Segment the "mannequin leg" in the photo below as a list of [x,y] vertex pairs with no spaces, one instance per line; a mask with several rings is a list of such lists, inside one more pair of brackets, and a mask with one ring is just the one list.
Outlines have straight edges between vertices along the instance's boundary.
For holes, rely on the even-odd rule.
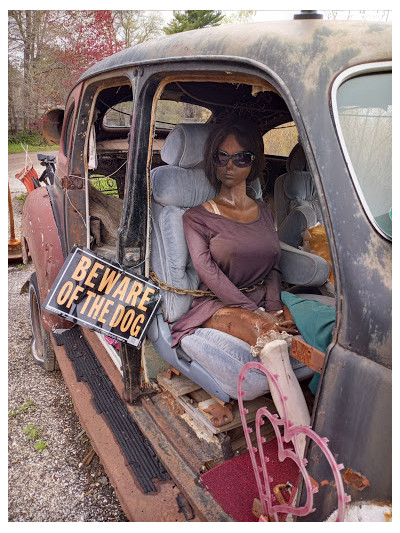
[[[286,397],[285,405],[287,419],[294,425],[310,425],[310,417],[304,396],[299,383],[290,364],[287,343],[283,340],[274,340],[265,344],[259,355],[266,368],[273,374],[278,376],[278,381],[283,397]],[[271,394],[280,418],[283,418],[284,412],[280,397],[273,383],[269,382]],[[298,450],[300,456],[303,456],[306,442],[306,437],[303,435],[297,435],[295,444]]]
[[253,312],[244,309],[236,308],[230,308],[226,307],[219,310],[209,319],[203,325],[202,327],[214,329],[227,333],[244,341],[251,345],[255,345],[258,337],[272,330],[281,331],[276,322],[268,321],[263,317],[259,316]]
[[[203,324],[203,327],[215,329],[227,333],[243,340],[252,346],[257,346],[257,352],[261,360],[270,372],[279,376],[278,382],[285,400],[287,418],[295,425],[310,425],[310,417],[302,390],[290,364],[287,344],[285,340],[277,340],[269,341],[268,332],[280,332],[286,330],[276,322],[271,321],[250,311],[237,308],[222,308]],[[282,418],[284,413],[279,394],[273,384],[270,382],[270,391],[280,417]],[[301,435],[296,438],[296,446],[300,454],[304,455],[305,437]]]

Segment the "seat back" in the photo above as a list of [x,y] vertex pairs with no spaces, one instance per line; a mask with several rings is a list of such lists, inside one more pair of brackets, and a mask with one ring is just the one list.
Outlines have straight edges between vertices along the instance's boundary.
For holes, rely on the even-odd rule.
[[[297,144],[290,153],[287,163],[287,172],[276,179],[274,190],[274,199],[277,230],[281,245],[282,252],[280,264],[284,280],[290,284],[320,288],[325,285],[331,274],[331,264],[325,258],[303,250],[303,235],[306,230],[319,224],[323,225],[322,213],[314,184],[308,168],[304,151],[301,145]],[[329,295],[333,294],[333,287],[329,287]]]
[[320,206],[311,175],[308,169],[304,151],[301,145],[297,144],[293,149],[288,158],[287,165],[287,172],[277,178],[274,188],[274,198],[277,228],[279,239],[285,243],[296,247],[302,245],[302,234],[309,227],[313,227],[318,223],[323,224],[322,216]]
[[[168,136],[161,151],[161,158],[167,164],[151,170],[152,201],[151,206],[152,225],[151,236],[151,267],[160,280],[174,287],[191,290],[197,289],[199,285],[199,278],[193,266],[187,246],[183,228],[182,217],[186,209],[200,204],[214,197],[218,193],[205,176],[203,165],[203,156],[205,142],[213,125],[201,124],[182,124],[176,126]],[[162,307],[165,320],[172,323],[179,319],[189,308],[193,297],[162,290]]]
[[[151,206],[152,216],[151,245],[151,267],[160,280],[172,286],[193,291],[198,288],[200,281],[192,263],[184,234],[182,216],[187,209],[199,205],[216,196],[217,192],[205,175],[203,162],[205,142],[213,127],[213,124],[179,124],[169,134],[161,151],[161,158],[167,164],[151,170],[152,201]],[[189,295],[182,295],[162,290],[162,307],[165,320],[172,323],[178,320],[189,308],[193,298]],[[249,196],[261,198],[261,190],[259,179],[249,184]]]

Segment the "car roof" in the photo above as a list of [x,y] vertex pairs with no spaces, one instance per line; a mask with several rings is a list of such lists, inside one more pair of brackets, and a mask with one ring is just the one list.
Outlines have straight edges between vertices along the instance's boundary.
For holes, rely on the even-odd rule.
[[318,69],[323,65],[328,66],[333,75],[350,66],[366,62],[390,60],[392,56],[391,33],[391,24],[366,21],[298,20],[226,25],[183,32],[147,41],[119,52],[99,62],[87,70],[80,78],[77,83],[102,73],[126,67],[186,59],[235,59],[270,69],[280,76],[297,78],[307,76],[308,71]]

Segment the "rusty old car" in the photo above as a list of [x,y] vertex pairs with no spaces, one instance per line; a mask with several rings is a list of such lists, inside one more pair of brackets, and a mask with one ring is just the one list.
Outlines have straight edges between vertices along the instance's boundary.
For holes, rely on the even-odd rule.
[[[330,344],[322,351],[304,342],[291,355],[294,369],[308,402],[313,430],[327,439],[334,458],[346,468],[341,477],[354,505],[391,503],[391,25],[385,23],[325,20],[307,13],[295,20],[219,26],[171,35],[128,48],[92,66],[72,88],[64,109],[50,109],[44,122],[45,136],[59,146],[54,183],[31,191],[24,205],[22,236],[24,259],[35,262],[29,290],[34,360],[47,371],[60,368],[82,424],[111,481],[127,517],[133,521],[240,521],[206,486],[204,475],[247,454],[246,441],[237,411],[237,377],[246,358],[251,361],[249,347],[206,331],[197,331],[176,349],[171,348],[170,326],[188,309],[199,283],[181,230],[184,210],[215,196],[202,167],[204,138],[214,124],[232,113],[254,115],[264,129],[265,171],[248,192],[273,206],[282,250],[281,263],[283,290],[327,303],[335,312]],[[101,310],[91,307],[91,321],[74,323],[73,313],[50,311],[45,305],[66,267],[65,261],[78,251],[105,263],[159,292],[140,342],[130,342],[140,328],[133,329],[133,314],[122,321],[131,338],[119,337],[101,327]],[[291,518],[300,521],[325,521],[337,508],[336,486],[315,442],[309,439],[306,450],[309,474],[318,486],[312,513]],[[329,249],[329,261],[307,249],[303,242],[304,231],[317,223],[325,228]],[[222,356],[239,358],[236,378],[225,379],[222,371],[211,364],[216,350]],[[268,392],[250,388],[248,415],[250,425],[259,406],[271,401]],[[321,376],[314,395],[307,388],[316,371]],[[298,506],[306,500],[306,487],[298,484]],[[76,309],[79,300],[77,291],[68,300],[69,310]],[[233,490],[244,499],[246,488],[239,480]],[[85,286],[92,287],[97,273],[92,271]],[[144,310],[151,299],[146,292],[140,304]],[[275,438],[266,424],[265,442]],[[75,264],[74,279],[82,279]],[[71,291],[58,300],[66,303]]]

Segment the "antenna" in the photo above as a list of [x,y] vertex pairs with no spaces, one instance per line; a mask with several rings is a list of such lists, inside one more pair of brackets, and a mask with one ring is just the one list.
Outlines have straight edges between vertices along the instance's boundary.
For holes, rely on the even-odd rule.
[[315,10],[301,10],[300,13],[295,14],[293,18],[295,19],[293,20],[308,19],[323,19],[323,14],[319,13]]

